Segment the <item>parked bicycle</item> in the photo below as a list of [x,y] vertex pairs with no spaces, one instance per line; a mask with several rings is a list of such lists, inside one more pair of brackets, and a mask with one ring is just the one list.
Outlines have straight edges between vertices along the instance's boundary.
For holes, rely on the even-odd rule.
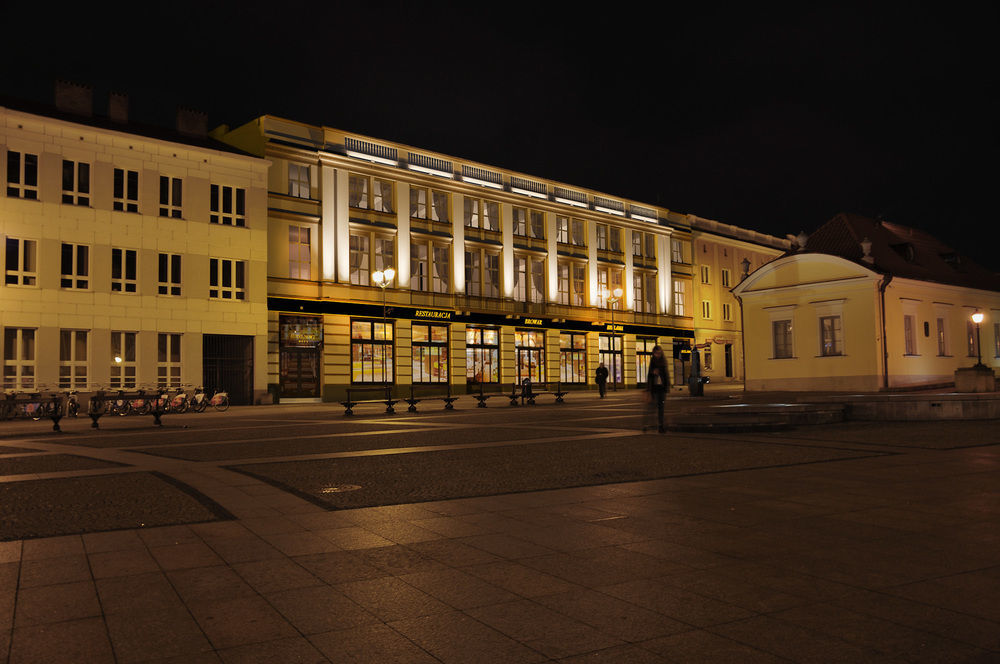
[[190,407],[192,411],[200,413],[205,411],[209,405],[213,406],[216,410],[221,412],[227,410],[230,405],[230,399],[227,391],[216,391],[211,398],[208,398],[203,388],[200,387],[195,389],[195,393],[191,400]]

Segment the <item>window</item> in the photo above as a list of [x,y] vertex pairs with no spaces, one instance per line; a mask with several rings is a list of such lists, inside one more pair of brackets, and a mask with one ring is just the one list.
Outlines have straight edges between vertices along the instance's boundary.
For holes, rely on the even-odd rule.
[[821,347],[820,345],[821,356],[838,356],[843,355],[843,341],[842,320],[840,316],[822,316],[819,320]]
[[544,228],[544,215],[542,212],[520,207],[513,207],[512,212],[513,234],[524,237],[529,237],[539,239],[544,239],[545,235]]
[[572,283],[571,304],[574,306],[585,306],[586,265],[574,263],[572,266]]
[[711,302],[708,300],[702,300],[702,318],[707,319],[711,319]]
[[701,277],[701,284],[710,284],[710,266],[703,265],[700,267]]
[[671,258],[673,262],[680,263],[684,263],[683,249],[680,239],[671,239]]
[[410,289],[415,290],[442,293],[450,293],[450,247],[432,242],[419,241],[411,244],[411,278]]
[[87,289],[89,285],[89,247],[85,245],[78,245],[66,243],[61,244],[61,280],[60,284],[62,288],[77,289]]
[[993,323],[994,339],[994,357],[1000,358],[1000,323]]
[[674,315],[679,316],[684,316],[686,311],[686,290],[684,281],[674,280],[673,283],[673,299]]
[[310,166],[302,164],[288,163],[288,195],[299,198],[311,198],[310,175]]
[[499,297],[500,290],[499,279],[499,267],[500,257],[498,253],[490,252],[484,249],[474,248],[465,252],[466,295],[471,296]]
[[597,244],[596,248],[599,250],[608,250],[608,229],[607,225],[601,224],[596,225],[597,237]]
[[646,338],[638,337],[636,340],[636,354],[635,358],[636,364],[636,379],[638,384],[645,384],[648,378],[649,364],[653,348],[657,345],[656,338]]
[[571,241],[574,246],[583,247],[587,247],[586,230],[584,222],[578,219],[573,219],[571,222]]
[[570,300],[570,290],[571,286],[570,275],[570,265],[560,261],[557,266],[557,280],[558,300],[559,304],[569,305]]
[[122,211],[138,213],[138,206],[139,174],[137,171],[115,168],[113,176],[113,209],[117,211]]
[[519,236],[527,236],[527,208],[512,207],[512,222],[513,234]]
[[158,294],[177,296],[181,295],[181,255],[173,254],[160,253],[158,256]]
[[544,346],[545,334],[543,330],[515,330],[515,364],[517,372],[517,384],[528,378],[534,383],[541,383],[545,381],[545,350]]
[[915,317],[911,315],[904,315],[903,325],[904,329],[904,355],[917,355],[916,342]]
[[393,185],[391,181],[352,174],[349,177],[349,207],[361,209],[368,209],[378,212],[390,213],[394,212],[393,201]]
[[394,258],[394,238],[390,237],[376,236],[374,240],[375,244],[375,267],[376,271],[384,270],[395,265]]
[[466,332],[466,362],[467,382],[472,383],[500,383],[499,364],[499,331],[494,328],[467,327]]
[[656,238],[655,234],[645,233],[645,257],[648,259],[654,259],[656,256]]
[[722,303],[722,320],[728,322],[732,321],[732,309],[731,304],[727,303]]
[[948,356],[946,329],[945,318],[941,317],[937,317],[936,322],[937,344],[938,356]]
[[544,216],[543,212],[532,210],[529,213],[529,219],[530,223],[528,231],[531,237],[537,239],[545,239]]
[[412,327],[412,363],[413,375],[412,382],[417,383],[447,383],[449,375],[448,362],[448,325],[431,325],[414,323]]
[[514,300],[537,303],[544,302],[544,259],[515,255],[514,260]]
[[730,288],[730,270],[726,268],[721,268],[721,284],[723,287]]
[[632,252],[633,256],[638,257],[642,257],[643,244],[642,237],[642,233],[633,230],[632,235]]
[[159,333],[158,338],[157,361],[157,382],[159,388],[176,388],[181,386],[181,334],[175,334]]
[[967,333],[967,337],[968,357],[976,357],[979,355],[979,351],[976,332],[976,325],[972,322],[970,317],[966,315]]
[[59,387],[63,389],[87,389],[87,352],[88,332],[81,330],[60,330],[59,371]]
[[244,300],[246,293],[246,261],[210,258],[210,280],[209,297],[219,299]]
[[[448,193],[420,187],[410,187],[410,216],[419,219],[428,219],[440,222],[448,222],[450,218],[449,212]],[[430,205],[428,210],[428,201]]]
[[120,389],[136,388],[137,383],[136,344],[137,335],[135,332],[111,331],[111,352],[110,387]]
[[655,294],[656,290],[655,275],[638,271],[633,273],[633,308],[637,312],[655,313]]
[[112,292],[122,292],[133,293],[137,292],[137,250],[113,248],[111,271],[112,275],[111,288]]
[[582,384],[587,383],[586,344],[586,333],[560,333],[560,379],[561,383]]
[[23,328],[4,328],[3,353],[3,389],[14,389],[29,390],[35,388],[35,330]]
[[212,184],[210,190],[210,223],[246,227],[246,190],[242,188]]
[[774,320],[772,324],[773,356],[776,359],[793,358],[792,335],[792,320]]
[[300,227],[292,225],[289,229],[289,252],[288,256],[289,278],[308,280],[311,276],[311,229],[307,227]]
[[569,218],[562,216],[556,216],[556,225],[557,241],[558,243],[569,244],[570,240],[570,231]]
[[85,206],[90,206],[90,163],[78,162],[64,159],[62,173],[62,203],[67,204]]
[[704,349],[702,355],[702,368],[707,371],[711,371],[713,367],[712,366],[712,353],[711,346],[709,343]]
[[616,253],[622,253],[621,233],[621,229],[616,227],[610,227],[608,232],[609,242],[609,250]]
[[165,176],[160,176],[159,211],[159,217],[182,218],[182,179]]
[[392,323],[377,321],[351,320],[352,357],[352,381],[356,383],[392,383],[394,374],[393,363],[394,358],[393,331]]
[[464,200],[464,226],[472,228],[481,228],[492,231],[500,231],[500,207],[498,202],[486,200],[466,197]]
[[370,238],[368,234],[354,234],[352,233],[349,238],[350,283],[354,285],[369,286],[371,285],[369,262],[370,248]]
[[34,200],[38,200],[38,156],[34,154],[7,151],[7,196]]
[[33,240],[26,240],[8,237],[5,242],[5,285],[16,285],[35,286],[37,282],[37,269],[36,258],[37,242]]

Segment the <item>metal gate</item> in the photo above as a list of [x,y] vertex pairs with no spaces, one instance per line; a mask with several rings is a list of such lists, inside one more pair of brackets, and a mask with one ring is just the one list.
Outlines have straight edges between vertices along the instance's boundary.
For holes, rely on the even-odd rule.
[[203,338],[203,384],[207,394],[211,395],[215,390],[224,390],[228,392],[232,404],[237,405],[253,404],[253,337],[237,335],[215,335],[205,334]]

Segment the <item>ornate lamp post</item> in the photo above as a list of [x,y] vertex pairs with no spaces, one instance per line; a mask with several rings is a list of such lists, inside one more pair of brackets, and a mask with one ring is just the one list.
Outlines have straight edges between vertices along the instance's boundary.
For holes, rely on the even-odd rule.
[[971,315],[971,320],[976,324],[976,338],[977,360],[977,364],[975,365],[977,368],[986,366],[981,361],[980,328],[980,327],[985,315],[977,309],[978,310]]
[[623,290],[619,287],[610,292],[606,288],[602,290],[602,296],[608,304],[611,311],[611,329],[612,333],[611,337],[612,343],[611,353],[612,365],[611,369],[612,385],[613,390],[617,391],[617,364],[616,359],[617,355],[614,348],[614,341],[617,337],[614,324],[615,305],[622,300]]
[[[386,287],[392,282],[395,275],[394,269],[389,267],[382,270],[378,270],[372,274],[373,281],[382,290],[383,310],[383,343],[386,339],[387,319]],[[383,376],[383,382],[388,383],[384,361],[382,370]]]

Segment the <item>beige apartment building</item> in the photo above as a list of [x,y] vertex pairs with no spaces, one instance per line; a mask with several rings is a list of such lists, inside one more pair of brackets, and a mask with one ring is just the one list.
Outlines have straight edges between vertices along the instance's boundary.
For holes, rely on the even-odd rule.
[[[218,127],[211,136],[269,161],[267,188],[268,384],[281,399],[339,399],[349,387],[392,385],[400,395],[417,385],[459,392],[504,389],[522,381],[559,382],[568,387],[588,388],[599,363],[605,363],[616,386],[642,385],[653,346],[662,345],[668,356],[700,335],[719,345],[720,358],[739,345],[738,315],[730,311],[732,320],[698,316],[702,300],[720,312],[733,301],[722,281],[698,283],[703,256],[695,247],[712,246],[712,269],[726,268],[735,286],[739,261],[747,257],[755,267],[788,249],[788,242],[623,198],[497,167],[329,128],[264,115],[239,128]],[[741,379],[739,358],[734,356],[729,379]],[[675,384],[683,381],[683,358],[674,366]]]
[[94,118],[88,89],[64,85],[57,92],[57,110],[0,106],[0,179],[5,185],[0,201],[0,263],[5,267],[0,286],[0,332],[3,336],[2,383],[5,390],[36,391],[195,387],[229,390],[235,403],[257,403],[267,391],[267,163],[207,137],[204,116],[181,111],[177,131],[138,127],[127,122],[127,98],[112,97],[109,118]]

